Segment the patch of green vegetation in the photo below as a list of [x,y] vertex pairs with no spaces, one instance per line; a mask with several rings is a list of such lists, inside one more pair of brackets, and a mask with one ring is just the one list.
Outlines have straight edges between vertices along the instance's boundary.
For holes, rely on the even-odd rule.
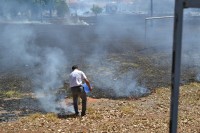
[[8,91],[0,91],[0,97],[6,98],[10,98],[17,97],[17,98],[22,97],[22,94],[21,93],[17,91],[10,90]]
[[139,66],[139,64],[126,62],[123,62],[121,63],[123,67],[125,67],[138,68]]

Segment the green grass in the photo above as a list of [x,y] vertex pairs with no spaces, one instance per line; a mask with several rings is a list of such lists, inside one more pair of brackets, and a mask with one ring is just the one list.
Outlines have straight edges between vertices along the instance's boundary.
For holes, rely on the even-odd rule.
[[22,94],[21,93],[17,91],[10,90],[8,91],[0,91],[0,97],[3,98],[12,98],[17,97],[18,98],[22,96]]

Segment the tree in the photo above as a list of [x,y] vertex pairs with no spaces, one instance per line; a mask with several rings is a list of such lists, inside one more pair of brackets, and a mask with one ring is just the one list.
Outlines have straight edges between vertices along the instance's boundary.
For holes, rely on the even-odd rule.
[[44,11],[49,11],[49,16],[52,17],[52,13],[55,9],[57,11],[57,15],[60,17],[64,17],[69,11],[68,5],[67,4],[65,0],[0,0],[0,17],[7,17],[11,19],[13,19],[17,18],[19,13],[24,17],[30,17],[33,19],[37,19],[41,18],[42,20],[43,15],[42,15]]
[[93,5],[93,8],[92,6],[91,10],[96,16],[101,13],[102,13],[102,11],[103,9],[97,5]]
[[69,8],[66,2],[64,1],[66,0],[57,0],[56,2],[56,6],[57,14],[59,17],[63,17],[69,12]]

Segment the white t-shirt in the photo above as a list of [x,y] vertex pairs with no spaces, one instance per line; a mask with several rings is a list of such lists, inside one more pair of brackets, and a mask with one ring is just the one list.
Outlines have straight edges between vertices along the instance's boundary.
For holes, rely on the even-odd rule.
[[69,79],[70,83],[69,81],[70,85],[70,87],[73,87],[82,85],[82,80],[86,79],[87,78],[85,74],[81,71],[77,69],[76,69],[72,72],[71,73]]

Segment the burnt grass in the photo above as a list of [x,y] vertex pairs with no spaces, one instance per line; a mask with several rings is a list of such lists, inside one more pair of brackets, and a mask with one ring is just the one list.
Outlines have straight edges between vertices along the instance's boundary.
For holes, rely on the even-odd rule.
[[[145,16],[119,16],[121,15],[110,18],[106,17],[82,18],[91,25],[87,26],[83,25],[75,25],[71,26],[67,25],[59,25],[55,24],[51,25],[29,24],[1,24],[2,29],[6,27],[11,27],[20,30],[20,28],[30,28],[37,34],[30,42],[35,42],[31,45],[36,45],[40,47],[40,52],[47,47],[58,47],[66,51],[65,56],[74,55],[71,57],[78,61],[81,66],[82,70],[86,72],[94,87],[94,91],[90,95],[90,97],[101,98],[108,98],[112,99],[129,98],[131,95],[127,97],[117,97],[112,88],[101,88],[95,87],[95,83],[93,80],[93,74],[99,74],[97,70],[107,66],[107,63],[120,66],[117,68],[118,73],[114,76],[119,79],[120,75],[132,70],[136,71],[135,79],[136,79],[139,86],[143,86],[150,89],[153,93],[155,88],[162,87],[169,87],[171,83],[171,65],[172,52],[171,47],[160,47],[158,42],[149,46],[144,43],[144,31],[143,33],[144,25],[144,21]],[[14,66],[7,66],[3,64],[5,67],[0,68],[0,91],[5,92],[10,90],[19,92],[23,94],[23,97],[11,99],[7,99],[4,95],[0,95],[1,104],[3,109],[6,109],[10,116],[5,113],[1,116],[1,121],[6,121],[10,118],[15,118],[18,111],[22,114],[17,114],[19,115],[30,114],[36,112],[44,112],[41,108],[36,99],[32,97],[33,89],[31,78],[31,75],[38,72],[40,64],[35,64],[32,66],[26,66],[26,64],[20,63]],[[183,65],[181,71],[181,85],[196,81],[196,77],[198,73],[198,67],[193,64],[188,65]],[[89,65],[83,60],[90,55],[90,51],[94,51],[98,47],[102,48],[100,52],[95,53],[100,56],[104,56],[103,60],[100,61],[96,60],[95,62],[102,64],[98,67]],[[131,25],[138,25],[142,32],[139,36],[137,33],[136,27]],[[73,53],[69,52],[77,48],[81,49],[82,53]],[[68,70],[72,66],[63,66]],[[63,88],[59,88],[62,90],[68,88],[68,85]],[[2,36],[2,30],[0,32],[0,39]],[[16,104],[20,106],[12,106],[12,104]],[[70,43],[67,48],[66,43]],[[89,67],[91,71],[87,71]],[[100,78],[104,78],[102,74]],[[79,56],[83,57],[80,60]],[[117,23],[112,24],[113,21]],[[5,42],[0,42],[0,44]],[[111,78],[110,80],[115,80]],[[146,96],[145,94],[141,96]]]

